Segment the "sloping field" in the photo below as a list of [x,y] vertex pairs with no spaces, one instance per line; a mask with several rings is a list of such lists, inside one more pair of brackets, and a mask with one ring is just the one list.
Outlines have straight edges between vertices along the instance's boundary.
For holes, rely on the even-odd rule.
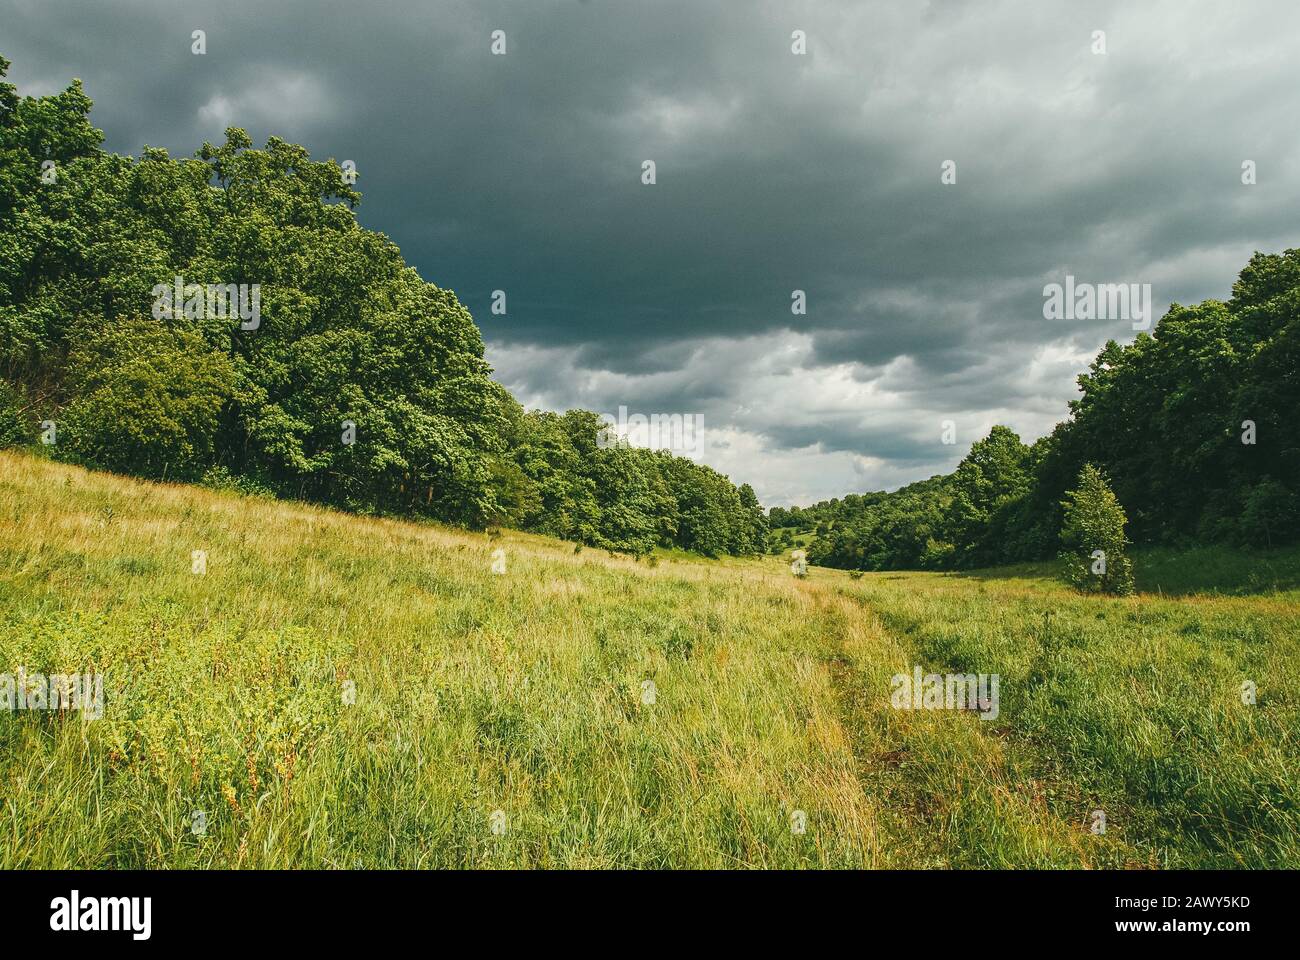
[[[819,567],[799,581],[778,561],[707,561],[664,555],[648,563],[519,533],[493,537],[92,473],[14,453],[0,453],[0,671],[33,688],[35,673],[103,676],[103,717],[79,710],[0,710],[0,867],[627,867],[1300,866],[1300,600],[1294,592],[1225,597],[1090,599],[1037,577],[869,574],[858,580]],[[891,676],[927,671],[999,675],[997,718],[969,710],[892,708]],[[1254,683],[1255,704],[1241,702],[1244,682]]]

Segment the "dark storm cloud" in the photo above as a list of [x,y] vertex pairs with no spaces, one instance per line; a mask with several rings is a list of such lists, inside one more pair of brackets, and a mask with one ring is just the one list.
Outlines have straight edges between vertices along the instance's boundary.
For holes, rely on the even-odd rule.
[[[426,278],[459,293],[483,328],[502,378],[531,403],[703,412],[717,434],[717,463],[772,502],[843,493],[853,485],[905,482],[950,467],[980,431],[999,419],[1035,436],[1064,416],[1074,377],[1104,340],[1132,337],[1127,321],[1044,321],[1041,288],[1071,273],[1084,282],[1151,282],[1157,316],[1167,304],[1224,295],[1249,253],[1295,245],[1300,168],[1289,94],[1300,73],[1292,48],[1300,13],[1291,2],[1117,4],[1113,3],[438,3],[0,3],[0,48],[23,92],[50,92],[81,76],[112,149],[136,154],[146,142],[185,155],[237,124],[259,141],[274,133],[358,166],[362,223],[389,234]],[[957,448],[936,445],[942,418],[962,425]],[[489,55],[491,30],[506,31],[508,55]],[[492,290],[507,291],[508,315],[490,314]],[[790,53],[793,29],[807,31],[808,56]],[[790,314],[793,289],[807,291],[808,315]],[[1259,185],[1240,184],[1240,164],[1258,163]],[[193,29],[207,31],[207,55],[189,53]],[[641,161],[656,161],[658,184],[640,184]],[[957,163],[957,185],[940,184],[942,161]],[[1093,30],[1106,30],[1106,55],[1092,53]]]

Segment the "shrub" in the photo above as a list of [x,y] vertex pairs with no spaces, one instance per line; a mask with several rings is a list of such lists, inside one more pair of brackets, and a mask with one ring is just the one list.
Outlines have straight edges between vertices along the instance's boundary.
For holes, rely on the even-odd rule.
[[1128,541],[1125,536],[1126,515],[1103,474],[1091,464],[1085,464],[1078,477],[1078,487],[1066,494],[1067,500],[1063,502],[1064,518],[1061,540],[1065,550],[1061,555],[1065,568],[1065,579],[1081,591],[1128,595],[1134,591],[1132,564],[1124,552]]
[[1293,539],[1300,524],[1300,506],[1295,495],[1276,479],[1266,478],[1251,489],[1245,497],[1238,529],[1238,539],[1246,546],[1270,547]]
[[275,498],[275,492],[269,487],[252,477],[232,473],[226,466],[216,466],[206,470],[199,481],[199,485],[212,490],[248,496]]
[[11,447],[27,443],[31,440],[31,431],[24,415],[21,395],[6,383],[0,380],[0,448]]
[[75,400],[63,412],[67,449],[87,465],[154,478],[197,479],[211,460],[223,409],[234,393],[234,371],[227,357],[210,349],[200,335],[169,329],[155,321],[143,320],[93,334],[71,358]]

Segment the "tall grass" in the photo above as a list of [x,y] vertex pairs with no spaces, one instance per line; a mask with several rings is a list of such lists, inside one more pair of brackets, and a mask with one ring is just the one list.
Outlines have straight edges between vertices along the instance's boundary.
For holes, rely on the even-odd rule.
[[[1295,673],[1300,610],[1290,597],[1102,600],[1078,597],[1041,579],[984,580],[923,574],[847,576],[818,568],[803,582],[777,561],[702,561],[664,554],[656,565],[507,531],[501,539],[187,487],[148,484],[0,452],[0,671],[103,672],[107,697],[103,719],[87,722],[75,712],[0,712],[0,867],[748,867],[1300,865],[1296,701],[1286,679]],[[967,712],[891,710],[888,678],[914,665],[1002,673],[1002,709],[993,724]],[[1243,677],[1258,683],[1258,704],[1246,708],[1235,694]],[[1091,834],[1085,820],[1094,807],[1107,811],[1107,833]],[[207,551],[207,574],[191,573],[191,551]],[[505,549],[506,573],[491,572],[494,549]],[[795,811],[806,814],[806,831],[791,829]]]

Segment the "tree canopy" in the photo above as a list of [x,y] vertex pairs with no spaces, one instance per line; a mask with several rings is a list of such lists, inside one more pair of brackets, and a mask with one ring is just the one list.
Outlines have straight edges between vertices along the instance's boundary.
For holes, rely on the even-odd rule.
[[973,447],[954,472],[888,493],[854,495],[795,510],[772,510],[769,521],[777,539],[789,528],[817,533],[808,553],[813,563],[854,569],[963,568],[1052,557],[1062,525],[1062,502],[1087,463],[1108,475],[1135,542],[1179,544],[1217,542],[1256,547],[1276,546],[1300,538],[1300,352],[1300,249],[1278,254],[1256,254],[1242,271],[1227,302],[1211,300],[1188,308],[1174,303],[1150,335],[1142,333],[1128,346],[1109,341],[1079,380],[1080,396],[1069,404],[1069,417],[1048,436],[1028,446],[1006,426],[997,426]]
[[144,477],[186,480],[234,476],[256,488],[358,511],[429,517],[475,527],[504,522],[612,549],[644,552],[656,545],[678,546],[710,554],[755,552],[766,534],[757,500],[712,470],[671,454],[597,445],[600,418],[586,411],[527,413],[491,375],[479,329],[454,294],[422,279],[385,235],[361,228],[353,212],[360,199],[337,162],[312,160],[304,148],[273,137],[259,150],[239,127],[183,160],[146,146],[138,160],[102,150],[103,134],[89,124],[90,101],[76,80],[63,94],[21,98],[12,84],[0,81],[0,443],[31,442],[42,419],[57,423],[53,455]]

